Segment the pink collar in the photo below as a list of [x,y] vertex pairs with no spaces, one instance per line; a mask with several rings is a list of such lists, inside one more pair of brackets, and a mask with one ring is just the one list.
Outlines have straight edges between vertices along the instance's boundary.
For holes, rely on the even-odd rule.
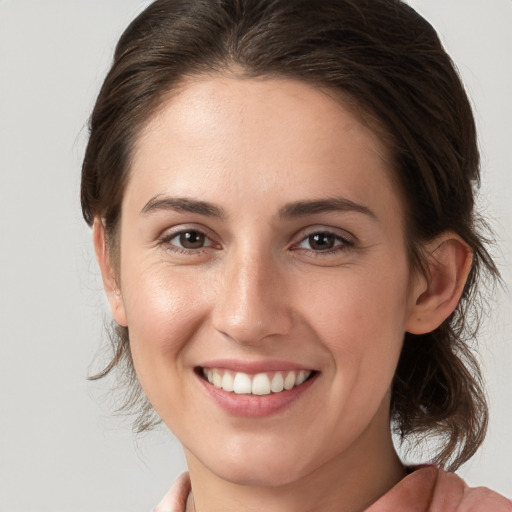
[[[403,479],[364,512],[512,512],[512,502],[500,495],[483,487],[469,488],[462,479],[453,473],[446,472],[433,466],[424,466],[417,469]],[[188,473],[184,473],[176,481],[168,493],[153,512],[185,512],[186,504],[191,488]]]

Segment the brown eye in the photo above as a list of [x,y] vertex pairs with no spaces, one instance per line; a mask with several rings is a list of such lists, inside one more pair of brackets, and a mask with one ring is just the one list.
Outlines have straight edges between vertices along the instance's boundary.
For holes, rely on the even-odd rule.
[[298,244],[297,248],[320,253],[325,252],[343,250],[353,246],[353,242],[335,233],[328,231],[318,231],[312,233],[306,237]]
[[332,249],[335,245],[336,241],[336,237],[331,233],[324,233],[320,232],[322,233],[317,233],[313,234],[308,237],[308,242],[311,249],[316,250],[325,250]]
[[206,240],[206,236],[202,233],[198,231],[189,231],[185,231],[174,237],[177,238],[180,246],[186,249],[198,249],[204,247]]
[[202,231],[193,229],[184,229],[184,230],[176,232],[167,236],[162,239],[162,243],[168,248],[179,252],[188,251],[198,251],[201,249],[208,247],[213,246],[212,240],[204,233]]

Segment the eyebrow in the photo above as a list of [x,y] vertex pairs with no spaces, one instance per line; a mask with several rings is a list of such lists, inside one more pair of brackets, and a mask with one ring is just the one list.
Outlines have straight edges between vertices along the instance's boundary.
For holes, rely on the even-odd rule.
[[141,210],[141,215],[145,215],[156,211],[167,210],[182,212],[194,213],[210,217],[216,217],[221,218],[225,217],[224,211],[219,207],[207,202],[186,198],[162,197],[160,194],[150,199]]
[[279,210],[279,216],[283,218],[300,217],[300,216],[330,212],[357,212],[368,216],[377,221],[377,215],[368,207],[345,198],[336,197],[319,200],[307,201],[299,201],[288,204]]
[[[319,200],[305,201],[299,201],[287,204],[279,210],[279,217],[284,218],[291,218],[328,212],[356,212],[366,215],[377,221],[377,216],[372,210],[365,206],[345,198],[336,197]],[[177,198],[158,195],[150,199],[141,210],[141,215],[149,214],[156,211],[167,210],[182,212],[194,213],[210,217],[224,218],[226,216],[223,209],[211,203],[188,198]]]

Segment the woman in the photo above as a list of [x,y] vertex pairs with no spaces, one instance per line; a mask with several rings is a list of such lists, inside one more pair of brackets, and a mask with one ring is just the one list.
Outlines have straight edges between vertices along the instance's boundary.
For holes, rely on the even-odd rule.
[[[159,0],[148,7],[124,32],[92,115],[90,138],[83,165],[82,203],[85,220],[93,227],[95,248],[116,326],[116,354],[100,377],[119,367],[135,388],[139,431],[154,425],[153,409],[183,444],[190,474],[182,477],[157,509],[208,512],[220,510],[437,510],[512,510],[512,503],[487,489],[469,490],[459,478],[441,468],[453,470],[472,456],[484,438],[488,414],[477,365],[468,347],[473,328],[466,323],[481,274],[498,275],[475,225],[473,190],[480,176],[474,122],[466,94],[432,27],[408,6],[397,0],[296,0]],[[393,449],[392,428],[406,441],[433,435],[441,439],[431,467],[405,467]]]

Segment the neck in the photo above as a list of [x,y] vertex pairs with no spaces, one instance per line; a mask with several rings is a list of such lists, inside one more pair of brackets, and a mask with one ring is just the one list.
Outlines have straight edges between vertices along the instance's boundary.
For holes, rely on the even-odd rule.
[[382,429],[369,428],[350,449],[326,462],[308,474],[292,482],[280,486],[244,485],[224,479],[207,468],[190,453],[186,451],[192,485],[192,495],[186,512],[233,512],[242,510],[252,512],[264,510],[268,512],[362,512],[405,476],[405,471],[393,447],[389,426],[384,433]]

